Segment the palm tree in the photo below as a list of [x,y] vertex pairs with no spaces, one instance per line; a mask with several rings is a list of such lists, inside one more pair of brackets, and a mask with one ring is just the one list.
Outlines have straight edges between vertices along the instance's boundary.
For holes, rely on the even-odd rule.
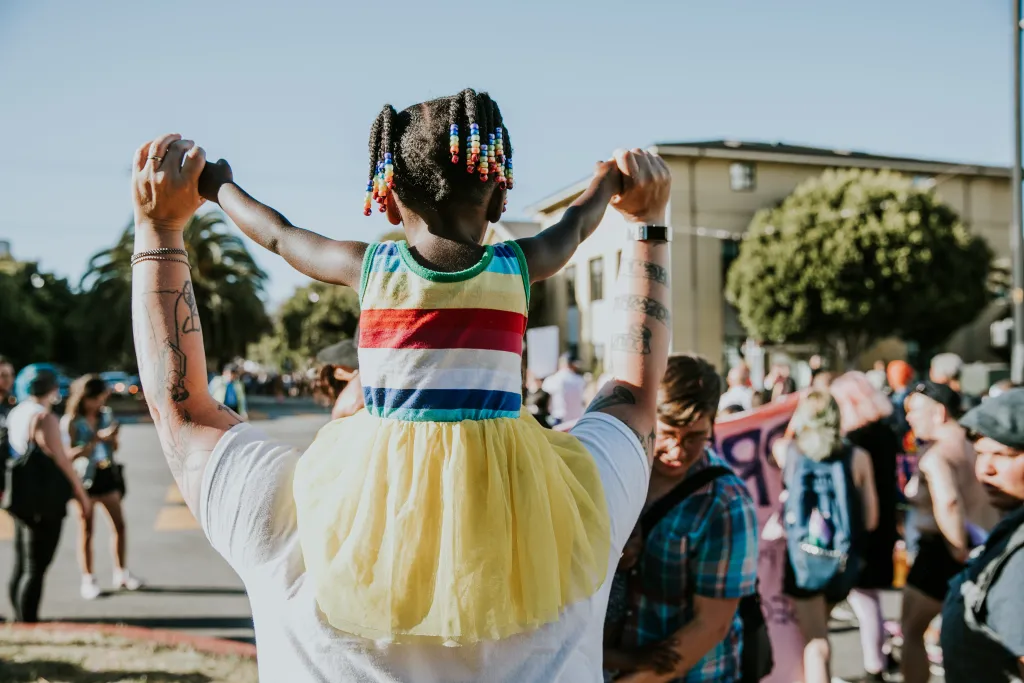
[[[242,239],[227,232],[224,216],[217,211],[193,216],[184,229],[184,240],[192,268],[191,274],[204,335],[205,348],[209,359],[216,366],[243,353],[247,344],[259,338],[271,326],[262,301],[267,275],[257,266]],[[80,327],[94,352],[93,367],[134,365],[134,352],[131,323],[131,270],[130,259],[134,249],[134,224],[129,224],[115,245],[94,255],[80,284],[85,300]]]

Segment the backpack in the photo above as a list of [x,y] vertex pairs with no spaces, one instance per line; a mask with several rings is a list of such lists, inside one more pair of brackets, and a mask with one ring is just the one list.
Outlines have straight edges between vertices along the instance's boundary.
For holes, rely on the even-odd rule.
[[794,450],[787,464],[786,484],[788,493],[784,506],[784,522],[787,540],[787,549],[797,587],[807,591],[823,591],[828,587],[831,592],[845,592],[854,586],[860,574],[859,544],[864,532],[863,518],[851,468],[853,450],[848,444],[841,454],[820,462],[813,460]]
[[[756,683],[769,675],[775,667],[771,643],[761,604],[758,582],[754,593],[741,599],[737,610],[742,622],[741,647],[741,683]],[[645,542],[649,534],[667,513],[696,491],[720,477],[734,473],[730,468],[721,466],[711,466],[693,475],[677,486],[644,513],[640,521],[642,535]]]

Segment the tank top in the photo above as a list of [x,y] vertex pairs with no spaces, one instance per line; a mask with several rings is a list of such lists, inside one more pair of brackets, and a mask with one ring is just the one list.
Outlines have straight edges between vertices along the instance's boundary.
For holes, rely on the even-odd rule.
[[358,357],[366,409],[371,415],[404,421],[450,422],[519,417],[522,403],[522,347],[529,303],[529,280],[524,254],[514,242],[486,246],[481,261],[466,270],[448,273],[432,271],[415,261],[406,242],[385,242],[369,246],[364,260],[360,291],[361,312]]

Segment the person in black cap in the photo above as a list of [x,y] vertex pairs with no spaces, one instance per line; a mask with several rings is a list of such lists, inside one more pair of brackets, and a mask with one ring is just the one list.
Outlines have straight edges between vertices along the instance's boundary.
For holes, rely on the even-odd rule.
[[928,380],[914,386],[906,401],[907,419],[917,438],[929,444],[920,459],[918,472],[906,486],[906,493],[913,510],[913,523],[919,536],[918,551],[904,588],[901,620],[904,640],[901,668],[906,683],[926,683],[931,676],[924,638],[931,622],[940,612],[950,579],[961,570],[971,547],[969,528],[991,529],[998,519],[975,475],[975,452],[962,427],[957,423],[961,401],[960,394],[947,385]]
[[1024,389],[1014,389],[988,400],[971,411],[961,421],[977,452],[976,474],[992,504],[1006,516],[971,559],[965,569],[952,580],[942,612],[943,622],[941,641],[946,683],[992,683],[1024,680],[1024,526]]

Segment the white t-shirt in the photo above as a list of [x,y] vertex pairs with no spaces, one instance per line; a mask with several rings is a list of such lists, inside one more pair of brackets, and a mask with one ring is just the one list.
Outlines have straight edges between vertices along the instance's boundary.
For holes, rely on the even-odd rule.
[[753,390],[751,387],[737,386],[728,389],[721,397],[719,403],[719,410],[734,405],[738,405],[745,411],[751,410],[752,406]]
[[26,454],[32,436],[29,432],[34,417],[46,411],[42,405],[34,401],[24,401],[12,409],[7,418],[7,424],[9,444],[12,451],[12,455],[16,458]]
[[570,422],[578,420],[584,413],[583,398],[586,387],[586,382],[583,377],[569,369],[562,369],[545,379],[542,385],[542,389],[551,396],[549,409],[552,417],[564,422]]
[[572,430],[594,457],[602,480],[612,527],[607,580],[593,597],[569,606],[558,621],[537,630],[503,640],[460,647],[435,645],[378,643],[340,633],[327,624],[317,606],[311,580],[307,580],[296,528],[296,516],[292,493],[293,474],[300,453],[291,447],[271,440],[260,429],[248,424],[237,425],[222,438],[211,455],[202,483],[199,520],[213,547],[226,559],[245,584],[252,607],[261,683],[468,683],[472,682],[503,683],[601,683],[603,621],[610,585],[618,560],[645,502],[650,470],[646,457],[633,433],[617,419],[596,412],[583,417]]

